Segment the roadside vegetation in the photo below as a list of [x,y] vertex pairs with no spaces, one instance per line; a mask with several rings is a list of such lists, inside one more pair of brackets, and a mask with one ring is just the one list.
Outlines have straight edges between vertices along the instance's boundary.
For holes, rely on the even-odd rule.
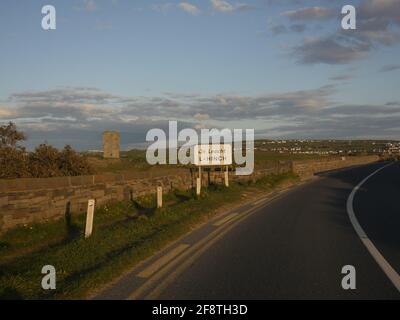
[[[291,173],[267,176],[255,182],[233,183],[229,188],[219,185],[212,185],[205,189],[200,197],[196,197],[191,190],[185,191],[175,190],[164,197],[165,208],[156,209],[155,195],[141,198],[136,201],[111,204],[96,210],[95,215],[93,236],[87,240],[84,239],[85,215],[72,215],[56,222],[20,227],[0,236],[0,299],[60,299],[83,298],[98,288],[153,254],[197,225],[215,214],[218,210],[242,201],[246,195],[273,190],[283,185],[291,184],[298,178]],[[53,265],[57,271],[57,290],[45,291],[41,289],[41,268],[46,265]]]
[[41,178],[65,176],[75,176],[91,174],[93,170],[85,157],[80,154],[67,145],[61,151],[47,144],[40,144],[33,152],[29,152],[20,144],[26,139],[26,135],[22,132],[17,130],[16,124],[10,123],[8,125],[0,126],[0,179],[33,178]]

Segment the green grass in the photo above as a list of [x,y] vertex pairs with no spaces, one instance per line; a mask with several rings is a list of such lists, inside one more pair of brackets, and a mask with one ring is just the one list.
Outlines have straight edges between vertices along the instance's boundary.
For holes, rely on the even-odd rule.
[[[142,172],[165,173],[178,168],[187,168],[187,166],[175,165],[159,165],[153,166],[148,164],[146,160],[146,150],[132,150],[128,151],[121,151],[121,159],[102,159],[101,155],[95,156],[91,154],[88,158],[96,174],[107,173]],[[255,153],[255,168],[260,169],[275,166],[278,161],[301,160],[326,158],[326,156],[311,155],[305,154],[296,154],[272,152],[256,150]]]
[[[70,220],[23,227],[13,230],[0,237],[0,289],[0,299],[60,299],[83,298],[94,289],[108,282],[165,246],[208,218],[222,205],[240,202],[242,192],[249,191],[264,191],[273,189],[283,182],[298,179],[293,174],[282,174],[265,177],[253,183],[235,183],[229,188],[217,185],[211,186],[198,198],[189,191],[175,191],[165,196],[164,201],[167,205],[161,209],[155,209],[155,196],[150,196],[142,198],[136,202],[122,202],[96,209],[93,236],[87,240],[83,239],[85,215],[75,216]],[[41,270],[44,265],[53,265],[57,272],[57,290],[45,291],[41,289]]]

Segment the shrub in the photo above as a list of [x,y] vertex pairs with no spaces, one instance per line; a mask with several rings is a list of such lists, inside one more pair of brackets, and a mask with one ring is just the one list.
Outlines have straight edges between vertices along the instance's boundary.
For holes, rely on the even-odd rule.
[[92,174],[93,170],[85,157],[73,150],[71,146],[67,145],[61,151],[47,144],[42,144],[37,147],[34,152],[29,153],[18,143],[26,139],[25,134],[17,130],[15,124],[9,123],[8,125],[0,126],[0,179],[25,178],[31,177],[40,178],[63,176],[75,176]]
[[85,157],[73,150],[71,146],[66,145],[60,154],[59,160],[61,173],[66,176],[68,175],[72,176],[85,175],[89,175],[93,173],[93,170],[88,161],[86,157]]
[[8,125],[0,126],[0,179],[11,178],[19,178],[24,177],[28,175],[27,160],[27,154],[25,149],[18,143],[26,139],[25,134],[17,130],[16,125],[10,122]]

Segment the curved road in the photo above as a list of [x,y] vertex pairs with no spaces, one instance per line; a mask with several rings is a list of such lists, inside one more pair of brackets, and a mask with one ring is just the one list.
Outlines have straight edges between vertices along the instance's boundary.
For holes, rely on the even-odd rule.
[[[363,245],[351,225],[346,208],[347,198],[355,185],[383,164],[375,164],[369,166],[348,170],[334,174],[290,192],[282,198],[267,205],[241,223],[208,250],[169,287],[160,295],[160,299],[280,299],[335,298],[358,298],[363,299],[400,298],[400,294],[391,283]],[[391,265],[400,273],[400,165],[397,163],[384,169],[369,179],[356,194],[353,206],[359,222],[371,240]],[[353,265],[356,269],[357,290],[344,291],[341,286],[341,270],[344,265]]]
[[[379,163],[327,174],[312,182],[293,189],[277,199],[262,206],[214,243],[176,277],[172,282],[165,286],[151,297],[161,299],[400,299],[400,293],[382,270],[364,245],[353,227],[346,209],[347,199],[352,191],[362,180],[385,164]],[[386,167],[368,179],[355,194],[353,206],[357,220],[374,245],[395,271],[400,274],[400,162]],[[344,265],[353,265],[356,269],[356,290],[344,290],[341,286],[343,275],[341,271]],[[99,298],[123,298],[122,291],[129,293],[129,275]]]

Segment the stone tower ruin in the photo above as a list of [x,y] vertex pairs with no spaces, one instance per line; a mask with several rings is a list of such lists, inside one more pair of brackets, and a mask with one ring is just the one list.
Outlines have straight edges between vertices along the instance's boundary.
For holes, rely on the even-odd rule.
[[118,132],[112,131],[107,131],[103,133],[103,158],[108,159],[119,159],[120,157],[120,136]]

